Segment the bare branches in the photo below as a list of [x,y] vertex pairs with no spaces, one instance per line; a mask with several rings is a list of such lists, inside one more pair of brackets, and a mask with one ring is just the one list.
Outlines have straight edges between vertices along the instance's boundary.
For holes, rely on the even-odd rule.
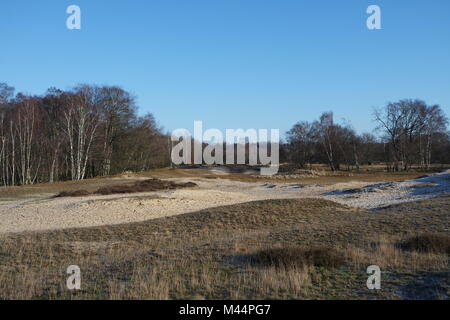
[[137,109],[132,95],[119,87],[102,87],[87,85],[81,85],[69,91],[62,91],[51,87],[43,97],[32,97],[19,94],[13,98],[13,89],[5,84],[0,84],[0,185],[30,184],[39,182],[69,179],[79,180],[98,175],[103,175],[136,169],[145,170],[153,166],[166,165],[168,152],[165,140],[152,115],[141,118],[137,116]]
[[[427,106],[426,103],[420,100],[402,100],[395,103],[389,103],[384,109],[376,110],[374,114],[375,121],[379,124],[378,129],[385,134],[391,147],[392,168],[399,171],[400,167],[406,170],[415,162],[419,162],[427,168],[431,165],[431,141],[433,134],[446,131],[447,120],[439,106]],[[426,147],[424,150],[424,139]]]
[[[333,171],[339,169],[341,164],[358,168],[361,162],[369,164],[376,163],[386,163],[389,170],[407,170],[413,165],[419,165],[428,170],[436,155],[445,163],[450,163],[450,141],[447,132],[448,120],[438,105],[429,106],[422,100],[405,99],[394,103],[388,103],[384,108],[374,109],[374,120],[377,124],[376,131],[381,134],[381,140],[370,134],[357,135],[349,125],[344,123],[340,124],[335,123],[332,112],[323,113],[318,121],[311,123],[303,121],[296,124],[287,134],[286,159],[303,167],[308,163],[327,163]],[[441,155],[434,150],[442,150]]]

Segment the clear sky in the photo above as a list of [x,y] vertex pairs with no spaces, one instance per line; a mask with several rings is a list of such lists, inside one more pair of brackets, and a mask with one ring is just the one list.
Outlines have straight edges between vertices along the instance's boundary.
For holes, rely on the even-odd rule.
[[[372,108],[401,98],[420,98],[431,104],[440,104],[450,117],[450,0],[342,0],[131,0],[127,1],[85,0],[0,0],[0,80],[30,94],[42,94],[50,85],[66,90],[79,83],[119,85],[137,95],[141,113],[152,112],[164,129],[193,128],[193,120],[203,120],[205,128],[279,128],[283,133],[299,120],[314,120],[324,111],[333,110],[337,121],[345,117],[359,132],[372,131]],[[382,30],[368,30],[366,26],[366,8],[372,4],[380,5],[382,12]],[[72,4],[80,5],[82,14],[81,30],[67,30],[66,25],[66,8]]]

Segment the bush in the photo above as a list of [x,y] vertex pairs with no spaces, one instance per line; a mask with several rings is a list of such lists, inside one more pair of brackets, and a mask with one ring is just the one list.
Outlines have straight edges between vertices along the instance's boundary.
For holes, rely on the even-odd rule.
[[54,197],[75,197],[86,196],[91,195],[89,194],[91,193],[86,190],[77,190],[73,191],[65,191],[61,192]]
[[172,189],[187,188],[194,187],[198,185],[192,182],[182,183],[178,183],[156,179],[147,179],[149,180],[138,181],[131,185],[116,185],[103,187],[92,193],[85,190],[69,191],[61,192],[54,197],[73,197],[86,196],[94,194],[106,195],[115,194],[134,193],[143,192],[147,192]]
[[254,254],[251,258],[251,264],[266,267],[284,268],[288,269],[300,267],[307,265],[329,268],[334,268],[338,267],[344,263],[343,257],[336,250],[329,248],[316,248],[308,249],[297,247],[285,247],[283,248],[273,248],[262,250]]
[[400,248],[404,250],[422,252],[439,253],[443,253],[450,254],[450,236],[442,234],[432,233],[426,233],[408,239],[400,243]]
[[197,186],[196,184],[191,182],[183,183],[176,183],[169,181],[165,181],[158,179],[147,179],[149,180],[138,181],[131,185],[113,186],[100,188],[94,193],[104,195],[114,194],[146,192],[162,190],[175,189],[193,187]]

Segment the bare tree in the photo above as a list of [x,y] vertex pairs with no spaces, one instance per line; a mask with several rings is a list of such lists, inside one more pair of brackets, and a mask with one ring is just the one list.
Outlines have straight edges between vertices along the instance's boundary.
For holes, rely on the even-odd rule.
[[[19,178],[22,185],[35,183],[42,159],[42,154],[33,151],[37,148],[38,139],[36,139],[37,133],[37,124],[39,121],[40,112],[37,99],[33,97],[29,97],[19,94],[17,99],[16,104],[11,122],[11,126],[16,134],[12,135],[13,141],[17,138]],[[13,154],[16,152],[13,149]],[[15,165],[13,159],[13,166]]]
[[129,93],[118,87],[104,87],[99,89],[101,97],[99,103],[101,107],[100,111],[103,133],[103,154],[102,175],[106,176],[111,173],[111,164],[114,151],[114,147],[117,142],[125,133],[129,127],[131,122],[134,118],[136,110],[134,99]]
[[8,116],[7,118],[8,109],[7,105],[10,101],[13,96],[14,92],[14,88],[9,86],[5,83],[0,83],[0,171],[2,179],[2,184],[6,186],[10,183],[8,165],[8,160],[9,155],[8,150],[8,145],[10,137],[8,127]]
[[383,132],[388,140],[392,147],[393,164],[392,168],[396,171],[398,171],[401,158],[400,138],[402,133],[401,128],[401,124],[403,115],[398,105],[393,103],[389,103],[384,109],[375,109],[374,114],[375,119],[378,123],[377,129]]
[[321,115],[319,122],[316,122],[317,131],[319,139],[323,147],[331,170],[335,171],[337,168],[335,161],[335,147],[334,143],[335,133],[335,127],[333,117],[333,112],[326,112]]
[[448,124],[448,120],[439,105],[435,105],[427,107],[423,120],[423,129],[422,131],[425,137],[425,151],[424,158],[425,168],[429,169],[431,164],[432,158],[432,147],[433,137],[437,134],[445,134]]
[[69,143],[69,148],[71,172],[71,178],[74,180],[80,180],[84,179],[92,145],[94,140],[97,128],[99,124],[99,119],[96,107],[93,103],[96,93],[94,88],[85,85],[77,88],[68,100],[68,104],[64,113],[64,119],[65,123],[64,130]]
[[314,125],[306,121],[302,121],[295,124],[292,129],[287,132],[287,138],[289,154],[291,155],[290,160],[298,164],[303,168],[307,164],[311,164],[316,149],[315,143],[316,133]]
[[[428,107],[425,102],[421,100],[413,100],[407,99],[394,103],[390,103],[383,109],[375,110],[375,119],[378,123],[377,129],[381,130],[388,139],[392,149],[393,165],[393,170],[399,170],[401,164],[403,169],[406,170],[415,162],[419,162],[427,168],[429,168],[431,161],[431,145],[433,134],[440,132],[444,132],[447,124],[447,120],[439,106]],[[423,143],[423,136],[425,136],[425,143]]]
[[9,86],[5,83],[0,83],[0,106],[4,105],[9,102],[12,97],[13,97],[15,89],[14,88]]
[[64,135],[63,118],[64,111],[68,103],[68,97],[63,91],[55,88],[50,88],[41,100],[44,122],[42,130],[43,130],[43,138],[47,155],[46,160],[48,171],[49,182],[54,182],[58,175],[59,162],[62,152],[62,147],[66,140]]

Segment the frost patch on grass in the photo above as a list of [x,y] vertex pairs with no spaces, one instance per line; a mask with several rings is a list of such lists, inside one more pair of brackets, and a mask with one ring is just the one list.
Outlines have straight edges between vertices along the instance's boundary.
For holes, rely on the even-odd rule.
[[334,190],[323,194],[326,198],[353,206],[370,209],[385,207],[404,202],[423,200],[444,195],[450,192],[450,169],[441,173],[426,176],[416,179],[399,182],[394,182],[374,184],[358,188],[351,188]]

